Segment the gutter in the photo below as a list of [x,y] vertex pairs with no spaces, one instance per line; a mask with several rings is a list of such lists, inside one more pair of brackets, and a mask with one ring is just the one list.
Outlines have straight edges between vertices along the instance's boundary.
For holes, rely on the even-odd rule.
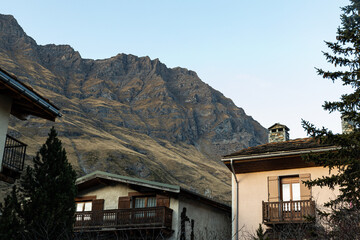
[[236,238],[234,239],[238,240],[239,239],[238,237],[239,225],[238,227],[239,219],[238,215],[239,209],[239,195],[238,191],[239,191],[238,185],[239,183],[237,179],[233,165],[233,159],[230,159],[231,170],[233,174],[236,184],[236,209],[235,230],[235,234]]
[[6,74],[1,71],[0,72],[0,77],[4,80],[11,86],[20,92],[34,101],[38,103],[42,106],[50,111],[57,116],[61,117],[62,115],[58,109],[54,107],[54,106],[43,99],[43,98],[27,88],[25,86]]

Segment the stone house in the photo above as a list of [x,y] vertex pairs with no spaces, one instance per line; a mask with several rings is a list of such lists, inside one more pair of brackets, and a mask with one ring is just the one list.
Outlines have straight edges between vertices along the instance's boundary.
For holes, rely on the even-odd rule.
[[0,68],[0,180],[7,182],[12,183],[19,177],[24,165],[25,154],[27,145],[7,134],[9,119],[11,115],[21,120],[26,120],[30,115],[46,119],[51,121],[55,121],[55,118],[61,116],[59,109],[45,98],[36,92],[30,87],[20,81],[15,77]]
[[223,157],[222,160],[232,173],[232,217],[234,220],[232,226],[232,239],[244,239],[244,234],[255,233],[260,223],[265,225],[266,228],[279,229],[288,226],[293,226],[307,223],[304,216],[315,216],[315,209],[320,207],[326,202],[335,197],[338,193],[338,189],[332,190],[325,187],[321,188],[316,186],[309,188],[305,186],[304,181],[329,175],[329,169],[323,167],[315,166],[313,163],[305,162],[301,156],[308,153],[316,153],[336,150],[336,147],[320,145],[311,138],[289,140],[289,130],[285,125],[279,124],[275,124],[269,128],[269,143],[241,150]]
[[96,171],[77,179],[78,195],[76,199],[76,221],[74,227],[77,236],[92,239],[98,237],[109,239],[179,239],[183,240],[204,239],[230,240],[231,228],[231,207],[178,186],[108,173]]

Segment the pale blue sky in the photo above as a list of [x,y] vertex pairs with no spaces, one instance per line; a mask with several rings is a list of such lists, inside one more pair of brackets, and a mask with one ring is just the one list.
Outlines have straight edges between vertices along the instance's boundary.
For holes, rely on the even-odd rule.
[[340,24],[340,7],[348,4],[348,0],[304,0],[300,1],[278,0],[260,0],[256,1],[244,0],[233,1],[189,0],[148,0],[60,1],[23,1],[13,0],[2,2],[1,13],[13,15],[28,35],[34,38],[38,44],[69,44],[85,58],[99,59],[108,58],[119,53],[125,53],[140,56],[148,56],[152,59],[158,58],[169,67],[182,67],[195,71],[202,80],[228,97],[266,128],[277,122],[287,125],[290,129],[290,138],[297,138],[307,136],[300,125],[302,117],[320,126],[325,126],[337,132],[341,132],[339,114],[329,114],[321,109],[324,100],[337,100],[344,90],[340,84],[334,84],[317,76],[314,67],[330,67],[320,51],[327,50],[323,40],[334,41],[337,28]]

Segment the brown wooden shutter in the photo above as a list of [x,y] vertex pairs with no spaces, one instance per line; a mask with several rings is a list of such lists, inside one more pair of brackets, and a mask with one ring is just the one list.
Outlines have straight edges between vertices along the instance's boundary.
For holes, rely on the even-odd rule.
[[92,201],[92,211],[100,211],[104,210],[104,199],[96,199]]
[[269,176],[268,179],[268,201],[271,202],[278,202],[279,200],[279,177],[277,176]]
[[301,200],[307,200],[311,199],[311,188],[309,188],[302,182],[305,181],[311,180],[311,174],[309,173],[305,174],[301,174],[299,175],[300,183],[300,188]]
[[91,217],[91,221],[96,225],[102,225],[103,217],[104,203],[104,199],[94,199],[92,202],[92,212],[93,210]]
[[167,196],[160,195],[156,195],[156,206],[162,206],[169,207],[170,203],[170,198]]
[[119,197],[118,204],[118,208],[121,209],[129,209],[130,207],[131,197]]

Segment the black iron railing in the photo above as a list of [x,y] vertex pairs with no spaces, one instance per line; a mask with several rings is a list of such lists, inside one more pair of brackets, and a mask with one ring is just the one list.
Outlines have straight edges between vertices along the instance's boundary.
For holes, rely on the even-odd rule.
[[90,229],[94,229],[115,228],[119,230],[134,229],[171,229],[172,223],[172,209],[165,207],[151,207],[147,208],[118,209],[98,211],[77,212],[75,215],[75,223],[74,228],[76,231]]
[[6,139],[4,151],[2,163],[4,167],[8,168],[15,171],[22,171],[24,167],[24,163],[26,150],[27,145],[12,137],[8,135],[7,134]]
[[310,200],[301,200],[299,201],[291,201],[269,202],[263,202],[263,221],[265,224],[284,223],[301,223],[307,221],[306,217],[315,217],[315,202]]

